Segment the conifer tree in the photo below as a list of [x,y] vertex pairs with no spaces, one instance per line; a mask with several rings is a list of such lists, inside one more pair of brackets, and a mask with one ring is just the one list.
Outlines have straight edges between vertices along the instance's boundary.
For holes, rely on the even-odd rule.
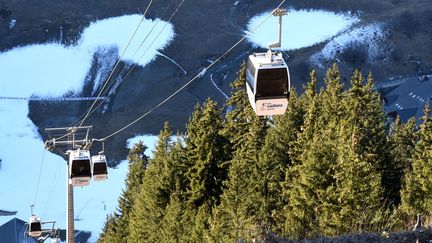
[[[332,211],[328,211],[326,215],[326,220],[327,226],[324,231],[328,235],[332,235],[360,230],[358,231],[368,230],[363,227],[369,227],[377,222],[377,205],[380,205],[382,194],[380,171],[386,151],[385,118],[379,96],[372,88],[372,79],[370,75],[367,85],[364,85],[362,76],[359,71],[355,71],[351,80],[351,88],[348,90],[343,102],[345,114],[339,125],[338,134],[338,151],[337,162],[333,166],[335,184],[328,193],[332,196],[329,200],[334,202]],[[366,221],[369,221],[367,225],[361,224]]]
[[[223,134],[228,137],[232,148],[232,153],[236,156],[228,163],[230,170],[228,179],[225,183],[225,188],[222,205],[218,207],[213,215],[212,226],[212,233],[215,241],[240,239],[244,237],[251,239],[253,230],[256,235],[258,231],[256,226],[260,224],[258,218],[259,210],[258,193],[265,185],[265,180],[260,180],[259,178],[263,171],[259,171],[258,158],[258,151],[261,149],[267,128],[267,120],[262,117],[258,117],[250,106],[246,91],[245,82],[246,69],[244,63],[239,72],[238,77],[231,85],[233,89],[232,95],[228,100],[226,105],[231,109],[226,116],[226,120]],[[249,237],[245,236],[244,231],[247,227]],[[235,226],[226,226],[231,223],[238,225]],[[247,213],[240,210],[247,208]],[[252,205],[256,208],[251,210]],[[242,225],[248,221],[246,226]]]
[[234,82],[230,83],[233,90],[230,97],[227,101],[225,105],[229,111],[225,117],[226,121],[224,125],[223,131],[223,135],[228,138],[232,145],[232,150],[237,149],[238,145],[242,143],[245,135],[249,132],[252,117],[256,116],[249,102],[247,94],[245,85],[246,81],[246,65],[243,63],[240,68],[237,78]]
[[408,171],[405,178],[405,182],[401,194],[401,207],[405,213],[410,216],[418,214],[424,214],[432,210],[432,166],[432,124],[431,113],[429,104],[426,104],[424,110],[424,114],[421,119],[422,123],[417,134],[418,138],[418,142],[416,143],[412,159],[412,170]]
[[177,140],[173,145],[165,164],[165,168],[162,172],[164,180],[166,185],[165,188],[169,188],[170,199],[163,212],[163,217],[160,229],[161,234],[158,241],[163,242],[187,242],[189,238],[190,227],[191,221],[185,217],[186,212],[185,203],[185,194],[187,187],[187,182],[186,173],[188,169],[185,163],[185,152],[179,134]]
[[311,80],[306,87],[305,92],[300,99],[304,110],[306,110],[304,122],[301,126],[301,133],[297,140],[292,144],[291,161],[291,165],[287,170],[284,185],[283,193],[287,199],[288,203],[284,208],[285,222],[285,235],[289,235],[292,238],[302,238],[312,236],[316,234],[316,216],[313,209],[317,207],[318,201],[314,194],[315,187],[311,183],[314,181],[309,178],[315,175],[306,170],[311,167],[307,164],[313,165],[315,161],[308,159],[309,155],[313,152],[312,147],[315,134],[317,128],[316,124],[319,114],[320,104],[318,95],[316,93],[316,74],[313,70],[311,73]]
[[145,155],[145,151],[147,150],[147,146],[141,141],[136,144],[132,148],[129,153],[128,159],[129,163],[129,171],[125,183],[127,188],[123,192],[120,198],[119,206],[121,210],[127,209],[129,212],[134,202],[134,199],[141,189],[141,186],[143,182],[145,172],[148,167],[149,163],[149,159],[147,155]]
[[[209,225],[211,214],[211,206],[209,205],[210,201],[206,201],[196,209],[190,207],[187,213],[189,213],[189,224],[191,224],[190,230],[190,234],[187,239],[188,242],[209,242],[209,230],[210,226]],[[193,205],[189,205],[189,207]]]
[[[311,215],[304,215],[307,211],[304,199],[294,198],[299,195],[299,186],[300,184],[298,179],[301,173],[299,170],[302,160],[301,156],[304,150],[305,143],[308,139],[305,130],[306,122],[310,123],[309,119],[313,118],[315,116],[306,115],[315,102],[317,90],[317,76],[315,70],[312,70],[310,74],[310,81],[305,85],[303,94],[299,97],[297,103],[295,99],[290,102],[289,101],[287,115],[292,111],[294,112],[294,116],[298,118],[297,122],[300,127],[300,133],[296,135],[295,139],[289,143],[289,148],[288,152],[290,163],[285,172],[285,179],[282,183],[282,194],[286,203],[284,203],[284,207],[281,214],[276,216],[280,219],[277,221],[284,221],[284,224],[278,223],[281,225],[278,230],[284,232],[283,235],[288,235],[292,238],[304,238],[306,232],[310,231],[307,225],[302,226],[303,222],[307,222],[311,217]],[[288,132],[282,128],[279,134],[283,134]],[[280,126],[277,120],[276,121],[276,127]]]
[[398,116],[392,124],[389,133],[389,151],[391,160],[388,167],[383,173],[387,174],[385,178],[389,178],[387,182],[389,183],[386,198],[395,206],[399,206],[400,202],[400,191],[401,191],[405,173],[411,169],[411,161],[416,141],[416,124],[414,118],[409,119],[407,123],[403,124]]
[[386,119],[379,93],[373,90],[373,78],[371,74],[369,74],[367,83],[363,84],[364,81],[360,71],[356,70],[353,75],[351,82],[352,87],[348,90],[346,104],[347,117],[345,118],[350,126],[348,131],[352,132],[358,132],[359,136],[358,147],[358,153],[374,155],[377,163],[375,166],[382,167],[383,160],[386,158],[387,148],[385,123]]
[[121,230],[117,228],[117,224],[116,220],[118,220],[118,216],[108,215],[107,214],[106,222],[105,220],[104,226],[98,240],[97,241],[98,243],[105,242],[119,242],[119,240],[117,234],[117,230]]
[[327,72],[325,78],[325,86],[318,95],[319,109],[319,114],[316,122],[316,126],[309,151],[304,151],[304,166],[306,181],[311,181],[304,184],[309,186],[309,190],[314,190],[318,205],[315,209],[317,227],[321,230],[316,230],[322,232],[323,228],[327,227],[328,221],[327,215],[334,213],[335,203],[332,199],[335,195],[331,195],[333,186],[335,185],[334,172],[334,166],[338,157],[338,127],[341,122],[342,117],[344,113],[344,109],[342,105],[343,86],[340,80],[340,74],[337,66],[335,63]]
[[185,152],[184,156],[186,172],[185,171],[186,178],[181,182],[186,184],[186,189],[183,198],[185,198],[183,220],[184,224],[187,228],[184,236],[187,241],[193,241],[203,239],[207,235],[212,208],[220,203],[220,196],[222,193],[222,183],[227,177],[227,163],[231,158],[231,151],[229,141],[222,134],[222,122],[221,111],[213,100],[209,99],[202,105],[197,105],[187,125],[187,132],[184,138],[185,142]]
[[325,89],[320,92],[321,98],[321,103],[322,112],[320,116],[320,122],[321,130],[325,133],[330,133],[329,136],[334,136],[329,138],[334,141],[335,135],[334,131],[335,127],[340,120],[343,115],[344,111],[342,105],[343,85],[340,81],[341,77],[338,68],[336,64],[335,64],[327,71],[325,79]]
[[249,126],[249,132],[245,134],[243,142],[239,144],[233,158],[230,163],[228,179],[224,184],[224,189],[220,204],[214,212],[211,224],[212,241],[217,242],[228,242],[251,241],[261,233],[259,228],[260,224],[259,210],[260,210],[260,185],[262,182],[259,177],[262,172],[257,164],[260,148],[262,145],[263,134],[265,130],[264,120],[256,116],[251,118],[252,120]]
[[169,203],[165,209],[164,216],[162,220],[161,228],[161,232],[159,242],[187,242],[187,235],[189,235],[185,233],[186,228],[184,220],[184,206],[182,202],[183,201],[181,197],[178,192],[174,192],[171,196]]
[[164,215],[165,208],[169,203],[172,187],[175,183],[167,170],[171,170],[169,163],[169,155],[172,149],[171,135],[172,135],[171,129],[168,123],[166,122],[163,129],[160,133],[154,154],[146,171],[144,180],[140,192],[137,196],[136,202],[133,208],[131,220],[132,224],[129,225],[130,235],[128,242],[137,242],[141,241],[154,242],[158,241],[160,238],[161,223]]
[[129,166],[129,171],[125,182],[126,186],[119,199],[119,205],[116,213],[112,216],[107,218],[106,226],[99,240],[101,242],[123,242],[128,237],[129,233],[128,229],[129,227],[131,210],[135,202],[136,195],[139,194],[144,177],[145,171],[148,165],[148,158],[145,154],[147,147],[141,142],[139,142],[131,149],[128,156]]
[[221,135],[222,123],[221,112],[213,100],[208,99],[202,107],[198,105],[195,110],[190,121],[187,126],[187,134],[185,138],[186,146],[186,161],[190,165],[187,174],[189,185],[187,193],[189,202],[197,209],[202,205],[207,203],[212,206],[218,204],[221,193],[222,181],[226,180],[226,168],[222,165],[229,160],[231,155],[227,139]]
[[286,222],[285,227],[287,234],[294,238],[312,237],[321,234],[332,235],[349,232],[350,227],[357,224],[359,220],[364,220],[364,210],[380,204],[381,194],[381,177],[379,171],[386,150],[385,118],[379,97],[372,89],[372,81],[371,77],[366,85],[362,84],[363,80],[359,71],[354,73],[349,91],[343,93],[339,73],[335,64],[327,73],[325,81],[326,87],[317,95],[310,90],[305,92],[304,96],[308,105],[305,121],[297,143],[293,145],[295,159],[293,164],[287,171],[284,194],[288,197],[288,203],[285,209]]
[[[310,74],[310,80],[304,88],[304,92],[299,98],[298,105],[295,107],[299,114],[295,115],[300,118],[299,123],[301,132],[304,130],[304,124],[306,119],[306,115],[312,103],[315,100],[317,92],[317,75],[315,70],[312,70]],[[289,151],[291,163],[294,165],[297,164],[301,164],[300,156],[303,151],[302,146],[302,140],[299,135],[297,140],[290,144],[291,149]],[[286,184],[290,184],[289,180],[292,176],[288,176],[287,179]],[[295,177],[297,175],[291,175]],[[291,109],[290,107],[287,109]]]
[[268,189],[263,191],[262,199],[267,203],[262,203],[262,212],[265,212],[266,217],[264,218],[267,225],[273,231],[281,234],[283,231],[284,214],[282,208],[288,203],[285,197],[281,196],[283,192],[283,184],[288,167],[293,164],[291,157],[292,147],[297,140],[300,134],[303,121],[304,112],[297,96],[295,88],[291,88],[289,103],[285,115],[274,117],[274,126],[270,126],[266,135],[259,158],[260,175],[265,178],[264,182],[269,186],[263,186]]
[[339,150],[341,153],[338,158],[334,175],[336,182],[335,188],[331,188],[331,195],[337,196],[331,198],[333,210],[326,215],[326,219],[323,230],[326,235],[335,235],[356,232],[370,231],[375,228],[373,226],[379,224],[379,220],[378,216],[381,200],[382,193],[381,186],[381,178],[379,173],[374,165],[373,157],[357,153],[357,148],[360,135],[354,133],[349,139],[339,143]]

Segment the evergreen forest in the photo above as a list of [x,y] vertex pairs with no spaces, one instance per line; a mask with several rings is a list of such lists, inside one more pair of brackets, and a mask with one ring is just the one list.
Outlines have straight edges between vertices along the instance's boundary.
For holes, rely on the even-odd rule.
[[257,117],[250,106],[244,85],[246,70],[244,64],[239,70],[237,79],[231,84],[233,92],[222,109],[211,99],[196,105],[183,134],[175,134],[167,122],[160,133],[152,159],[143,154],[148,148],[140,142],[131,149],[128,157],[129,171],[125,182],[126,186],[119,199],[117,210],[107,218],[98,242],[253,242],[283,239],[305,239],[325,236],[329,237],[364,232],[401,231],[412,227],[418,214],[430,221],[432,208],[432,123],[429,105],[424,106],[424,115],[417,124],[413,117],[404,124],[398,117],[389,123],[379,93],[373,89],[373,76],[364,77],[359,70],[353,71],[348,88],[343,84],[336,64],[327,70],[323,87],[318,89],[316,72],[312,71],[301,95],[292,87],[287,111],[283,116]]

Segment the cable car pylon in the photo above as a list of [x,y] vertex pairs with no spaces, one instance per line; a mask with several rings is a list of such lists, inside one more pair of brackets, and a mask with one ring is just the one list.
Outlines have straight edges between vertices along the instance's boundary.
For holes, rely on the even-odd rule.
[[[74,211],[73,188],[75,186],[81,187],[90,185],[90,180],[93,176],[94,180],[105,180],[107,177],[107,164],[105,155],[103,155],[103,151],[98,155],[92,157],[90,153],[90,149],[96,139],[90,139],[90,131],[93,126],[79,126],[77,127],[45,128],[49,138],[45,143],[45,148],[50,151],[56,149],[60,152],[68,155],[67,172],[67,196],[66,200],[67,222],[66,221],[67,227],[66,231],[68,243],[74,243]],[[100,173],[100,167],[104,167],[103,173]]]
[[290,77],[288,65],[285,62],[280,52],[273,52],[272,48],[281,48],[282,30],[282,17],[287,14],[287,10],[277,8],[271,13],[275,16],[279,16],[279,27],[278,42],[269,44],[269,50],[264,53],[255,53],[248,57],[246,76],[246,88],[250,104],[258,116],[275,115],[283,115],[287,109],[290,91]]

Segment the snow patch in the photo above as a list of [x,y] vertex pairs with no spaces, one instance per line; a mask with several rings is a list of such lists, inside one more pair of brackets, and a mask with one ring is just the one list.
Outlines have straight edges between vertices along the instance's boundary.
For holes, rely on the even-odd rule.
[[187,73],[185,69],[178,63],[174,60],[166,55],[160,52],[158,52],[158,56],[159,55],[167,59],[177,66],[177,67],[181,69],[185,76],[186,74],[187,76]]
[[[293,50],[311,46],[323,42],[336,35],[346,30],[354,24],[360,21],[359,18],[349,13],[345,13],[337,14],[333,12],[320,10],[295,10],[291,9],[283,18],[282,31],[282,45],[281,50]],[[269,16],[270,12],[266,12],[252,18],[248,24],[246,33],[250,42],[251,42],[257,47],[268,48],[268,45],[277,41],[278,37],[278,17],[271,16],[260,26],[258,25],[261,23]],[[259,27],[256,31],[252,32],[256,27]]]
[[215,88],[226,98],[224,99],[229,99],[229,96],[224,92],[220,89],[216,83],[213,78],[213,72],[210,76],[210,79]]
[[[145,19],[142,21],[142,15],[129,15],[120,17],[110,18],[93,23],[87,28],[83,32],[79,45],[86,50],[93,50],[102,46],[110,47],[111,46],[116,46],[119,50],[120,55],[124,53],[123,60],[132,62],[144,66],[154,59],[158,53],[157,50],[166,47],[174,37],[174,30],[172,25],[159,19],[149,20]],[[140,27],[135,36],[132,42],[128,43],[130,38],[138,23],[141,23]],[[129,43],[129,47],[125,53],[124,52]],[[154,27],[153,31],[150,34],[149,31]]]
[[369,61],[374,61],[379,60],[383,53],[383,46],[387,35],[384,24],[380,23],[374,23],[366,26],[359,27],[335,37],[329,42],[325,45],[321,52],[315,54],[311,56],[310,60],[314,63],[318,63],[330,60],[334,60],[338,54],[343,52],[352,47],[364,47],[367,52],[367,56]]
[[201,78],[206,74],[207,70],[207,68],[203,68],[197,76],[197,77]]
[[16,25],[16,21],[17,23],[16,19],[11,19],[11,21],[9,23],[9,29],[13,29]]
[[[70,91],[78,92],[82,87],[86,74],[91,66],[94,53],[106,49],[117,48],[120,56],[126,48],[130,38],[142,16],[138,15],[121,16],[95,22],[85,29],[77,46],[66,47],[58,43],[30,45],[16,48],[0,54],[0,73],[2,77],[2,87],[0,94],[6,94],[10,96],[29,96],[33,94],[53,96],[58,96]],[[136,63],[144,66],[155,58],[158,50],[167,46],[174,36],[173,26],[169,24],[169,28],[157,28],[150,34],[142,48],[138,48],[150,29],[159,20],[144,20],[129,47],[123,56],[123,60]],[[157,31],[163,31],[154,43]],[[153,46],[148,46],[151,42]]]
[[78,92],[81,89],[85,75],[91,64],[92,55],[89,55],[87,50],[83,50],[78,47],[74,48],[64,47],[58,44],[46,44],[42,45],[32,45],[16,48],[1,54],[0,57],[0,75],[2,79],[2,88],[0,91],[1,96],[14,96],[29,97],[34,94],[38,96],[60,96],[68,91]]
[[97,95],[97,91],[103,84],[108,77],[110,73],[110,70],[114,67],[118,54],[118,49],[116,48],[99,48],[97,52],[96,50],[95,56],[95,60],[97,68],[97,72],[95,77],[94,78],[94,84],[93,91],[92,95],[96,96]]

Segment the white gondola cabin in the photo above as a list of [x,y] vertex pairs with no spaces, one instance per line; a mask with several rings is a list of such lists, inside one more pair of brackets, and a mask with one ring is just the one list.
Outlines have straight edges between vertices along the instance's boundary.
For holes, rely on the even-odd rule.
[[284,114],[287,108],[290,91],[290,80],[289,69],[282,57],[281,53],[268,51],[267,53],[257,53],[250,55],[247,62],[246,81],[246,88],[250,103],[255,112],[258,116],[275,115],[279,115]]
[[102,181],[107,179],[108,177],[108,170],[107,163],[105,155],[101,154],[93,156],[92,157],[92,168],[93,180],[96,181]]
[[28,224],[28,236],[33,237],[40,237],[42,234],[42,224],[40,218],[37,217],[33,215],[33,216],[30,217]]
[[69,158],[69,169],[70,183],[74,186],[88,186],[90,182],[91,174],[91,161],[90,152],[86,150],[81,150],[77,149],[79,150],[74,150],[70,151]]

